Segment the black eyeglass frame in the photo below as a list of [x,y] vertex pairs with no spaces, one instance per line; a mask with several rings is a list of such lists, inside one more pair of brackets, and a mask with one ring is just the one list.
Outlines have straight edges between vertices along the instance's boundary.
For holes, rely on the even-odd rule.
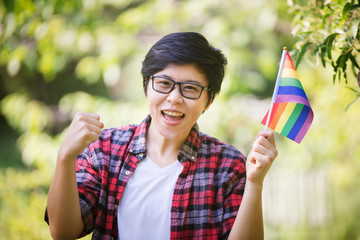
[[[151,84],[154,91],[165,94],[167,94],[173,91],[175,87],[175,85],[179,85],[179,90],[181,94],[184,98],[191,99],[195,100],[200,98],[202,94],[203,90],[211,91],[211,88],[207,86],[203,86],[195,83],[183,82],[179,82],[164,76],[159,76],[149,75],[148,78],[152,80],[152,84]],[[197,86],[201,88],[201,90],[198,97],[197,98],[193,98],[185,96],[184,95],[182,91],[182,87],[180,86],[183,84]],[[168,80],[174,83],[170,90],[166,92],[162,91],[156,90],[154,86],[154,80],[155,76],[156,78],[160,78]]]

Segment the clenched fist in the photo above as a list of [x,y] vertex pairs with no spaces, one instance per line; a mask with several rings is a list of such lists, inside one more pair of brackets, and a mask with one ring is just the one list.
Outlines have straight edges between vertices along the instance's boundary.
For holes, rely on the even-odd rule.
[[66,134],[62,144],[59,150],[58,158],[63,159],[75,159],[90,143],[96,141],[98,138],[104,125],[100,120],[100,116],[98,114],[88,113],[77,113],[74,118]]

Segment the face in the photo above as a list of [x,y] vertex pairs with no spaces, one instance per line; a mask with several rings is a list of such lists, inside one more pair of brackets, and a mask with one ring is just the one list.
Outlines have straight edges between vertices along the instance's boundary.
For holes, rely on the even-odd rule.
[[[152,88],[152,80],[149,80],[147,87],[147,100],[152,120],[149,130],[151,134],[158,134],[167,139],[172,140],[185,141],[190,132],[191,129],[203,112],[209,108],[210,104],[207,105],[209,91],[204,90],[198,100],[188,99],[182,96],[179,90],[179,85],[175,85],[175,87],[171,92],[166,94],[157,92]],[[191,64],[185,65],[170,65],[158,73],[153,75],[166,77],[178,82],[184,82],[195,83],[204,86],[208,86],[208,85],[205,75],[198,70],[195,65]]]

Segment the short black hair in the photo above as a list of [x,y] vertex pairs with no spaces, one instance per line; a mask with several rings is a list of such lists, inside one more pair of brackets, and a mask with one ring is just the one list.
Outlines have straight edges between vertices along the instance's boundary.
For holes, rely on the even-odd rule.
[[170,64],[179,64],[177,65],[194,64],[200,72],[204,73],[210,89],[208,102],[209,104],[220,91],[222,82],[225,74],[225,67],[227,63],[227,60],[223,53],[219,50],[210,45],[206,38],[201,34],[194,32],[179,32],[177,33],[172,33],[167,35],[162,38],[152,46],[146,55],[142,65],[141,73],[143,78],[143,86],[146,95],[146,89],[150,75],[153,75],[164,69]]

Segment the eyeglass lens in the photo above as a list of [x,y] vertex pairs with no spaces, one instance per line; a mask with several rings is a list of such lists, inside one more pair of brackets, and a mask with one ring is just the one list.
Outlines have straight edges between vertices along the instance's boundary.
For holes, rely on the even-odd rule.
[[153,78],[152,76],[153,82],[153,89],[161,93],[168,93],[172,91],[176,83],[180,86],[180,93],[186,98],[194,99],[198,99],[201,95],[203,88],[202,86],[190,83],[176,82],[172,80],[161,77],[158,77],[154,76]]

